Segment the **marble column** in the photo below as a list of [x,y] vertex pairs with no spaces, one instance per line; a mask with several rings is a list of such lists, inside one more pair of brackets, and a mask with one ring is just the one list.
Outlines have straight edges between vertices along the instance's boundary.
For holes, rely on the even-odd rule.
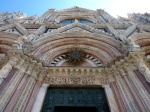
[[25,108],[25,106],[33,89],[36,81],[35,80],[33,77],[29,77],[29,80],[28,80],[26,85],[24,89],[17,102],[15,106],[14,107],[12,112],[23,112]]
[[129,73],[131,74],[128,76],[128,77],[130,81],[130,83],[131,81],[135,89],[134,90],[139,96],[139,98],[142,102],[144,106],[148,112],[150,111],[150,102],[149,98],[150,100],[150,95],[147,90],[146,90],[144,86],[133,71]]
[[[140,101],[139,96],[138,96],[136,91],[135,90],[135,89],[133,85],[129,79],[126,73],[121,69],[120,71],[124,79],[125,85],[128,87],[129,91],[132,95],[134,99],[136,104],[138,107],[140,111],[141,112],[146,112],[146,110],[142,102]],[[127,70],[127,71],[129,75],[129,70]],[[127,68],[127,67],[126,66],[126,68]]]
[[[20,112],[24,112],[25,110],[25,108],[29,99],[31,94],[32,94],[32,89],[33,91],[38,75],[38,70],[37,69],[33,69],[31,74],[26,84],[24,89],[17,102],[13,109],[13,112],[19,111]],[[34,68],[35,65],[31,65],[33,66],[29,67],[29,69],[32,68]]]
[[126,112],[126,109],[123,101],[117,86],[116,83],[117,82],[110,82],[110,86],[114,95],[116,101],[119,111],[120,112]]
[[0,86],[0,95],[4,89],[10,81],[17,71],[19,69],[13,68],[12,69],[9,73],[8,75],[3,81]]
[[47,84],[43,84],[40,88],[39,92],[34,103],[32,110],[32,112],[41,112],[42,107],[44,100],[47,90],[48,86]]
[[20,96],[26,84],[29,77],[28,78],[28,74],[25,74],[22,80],[17,88],[15,92],[11,98],[4,111],[5,112],[11,112],[13,108]]
[[35,85],[34,90],[33,90],[31,95],[29,99],[26,107],[25,112],[31,112],[31,110],[33,106],[35,100],[39,91],[41,84],[42,83],[37,81]]
[[136,70],[134,71],[136,75],[143,85],[150,95],[150,83],[148,83],[144,76],[141,74],[139,70]]
[[121,98],[122,97],[126,107],[127,112],[140,112],[136,104],[134,99],[133,98],[132,94],[130,93],[129,89],[125,83],[124,79],[119,75],[116,77],[117,81],[116,79],[117,85],[121,94]]
[[105,87],[105,91],[107,98],[107,99],[110,109],[111,112],[119,112],[118,107],[116,103],[116,101],[114,97],[113,93],[110,87],[110,85],[103,85],[104,89]]
[[31,96],[30,97],[26,106],[25,112],[31,112],[31,110],[33,106],[38,93],[40,89],[40,88],[45,76],[45,71],[41,71],[39,75],[38,79],[36,83],[33,91]]
[[24,74],[22,71],[20,71],[16,72],[16,73],[12,79],[8,84],[3,91],[0,96],[0,109],[2,112],[9,101],[16,89],[18,85],[19,85],[22,78]]

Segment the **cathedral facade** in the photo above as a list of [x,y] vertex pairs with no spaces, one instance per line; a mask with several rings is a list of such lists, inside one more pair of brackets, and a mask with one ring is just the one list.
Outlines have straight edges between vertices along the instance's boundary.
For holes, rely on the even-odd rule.
[[116,19],[103,10],[99,9],[95,11],[78,7],[74,7],[68,9],[60,10],[50,9],[40,17],[32,16],[28,17],[23,13],[7,13],[9,12],[0,13],[0,112],[75,112],[80,111],[85,112],[150,112],[150,13],[140,14],[128,14],[128,18],[119,17]]

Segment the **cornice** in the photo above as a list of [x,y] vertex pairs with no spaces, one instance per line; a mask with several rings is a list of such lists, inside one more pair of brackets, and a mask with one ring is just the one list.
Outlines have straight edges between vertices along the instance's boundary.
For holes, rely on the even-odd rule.
[[[132,25],[130,24],[109,24],[105,23],[107,24],[104,23],[100,24],[92,24],[87,26],[91,26],[97,28],[107,28],[108,26],[112,26],[114,28],[119,28],[122,29],[120,28],[124,29],[128,28],[128,27]],[[59,24],[22,24],[24,27],[29,29],[32,28],[30,29],[34,28],[37,29],[41,26],[44,25],[48,28],[55,28],[53,29],[57,28],[55,29],[62,27],[62,26],[66,26],[67,25]]]

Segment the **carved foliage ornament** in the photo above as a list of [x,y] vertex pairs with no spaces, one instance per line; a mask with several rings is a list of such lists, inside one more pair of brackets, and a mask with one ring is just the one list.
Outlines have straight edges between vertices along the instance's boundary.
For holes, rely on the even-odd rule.
[[78,65],[84,62],[84,61],[86,54],[83,50],[84,49],[78,48],[73,48],[69,49],[64,55],[63,57],[66,61],[67,59],[67,62],[73,65]]

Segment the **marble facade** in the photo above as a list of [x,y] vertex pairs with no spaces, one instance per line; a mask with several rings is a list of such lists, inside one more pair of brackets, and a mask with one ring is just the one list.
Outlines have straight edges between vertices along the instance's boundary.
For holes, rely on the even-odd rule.
[[[120,17],[116,19],[103,10],[99,9],[95,11],[78,7],[71,8],[58,11],[54,9],[50,9],[38,18],[34,16],[28,17],[23,13],[0,13],[0,112],[40,112],[42,108],[46,92],[49,86],[54,88],[61,87],[63,88],[68,87],[78,87],[83,88],[87,87],[92,88],[104,88],[108,103],[110,112],[150,112],[150,35],[149,14],[130,14],[128,18]],[[69,64],[63,57],[68,50],[73,48],[82,48],[86,54],[84,61],[78,65]],[[65,24],[61,24],[61,22],[66,20],[74,20],[73,22]],[[85,23],[90,21],[90,23]]]

